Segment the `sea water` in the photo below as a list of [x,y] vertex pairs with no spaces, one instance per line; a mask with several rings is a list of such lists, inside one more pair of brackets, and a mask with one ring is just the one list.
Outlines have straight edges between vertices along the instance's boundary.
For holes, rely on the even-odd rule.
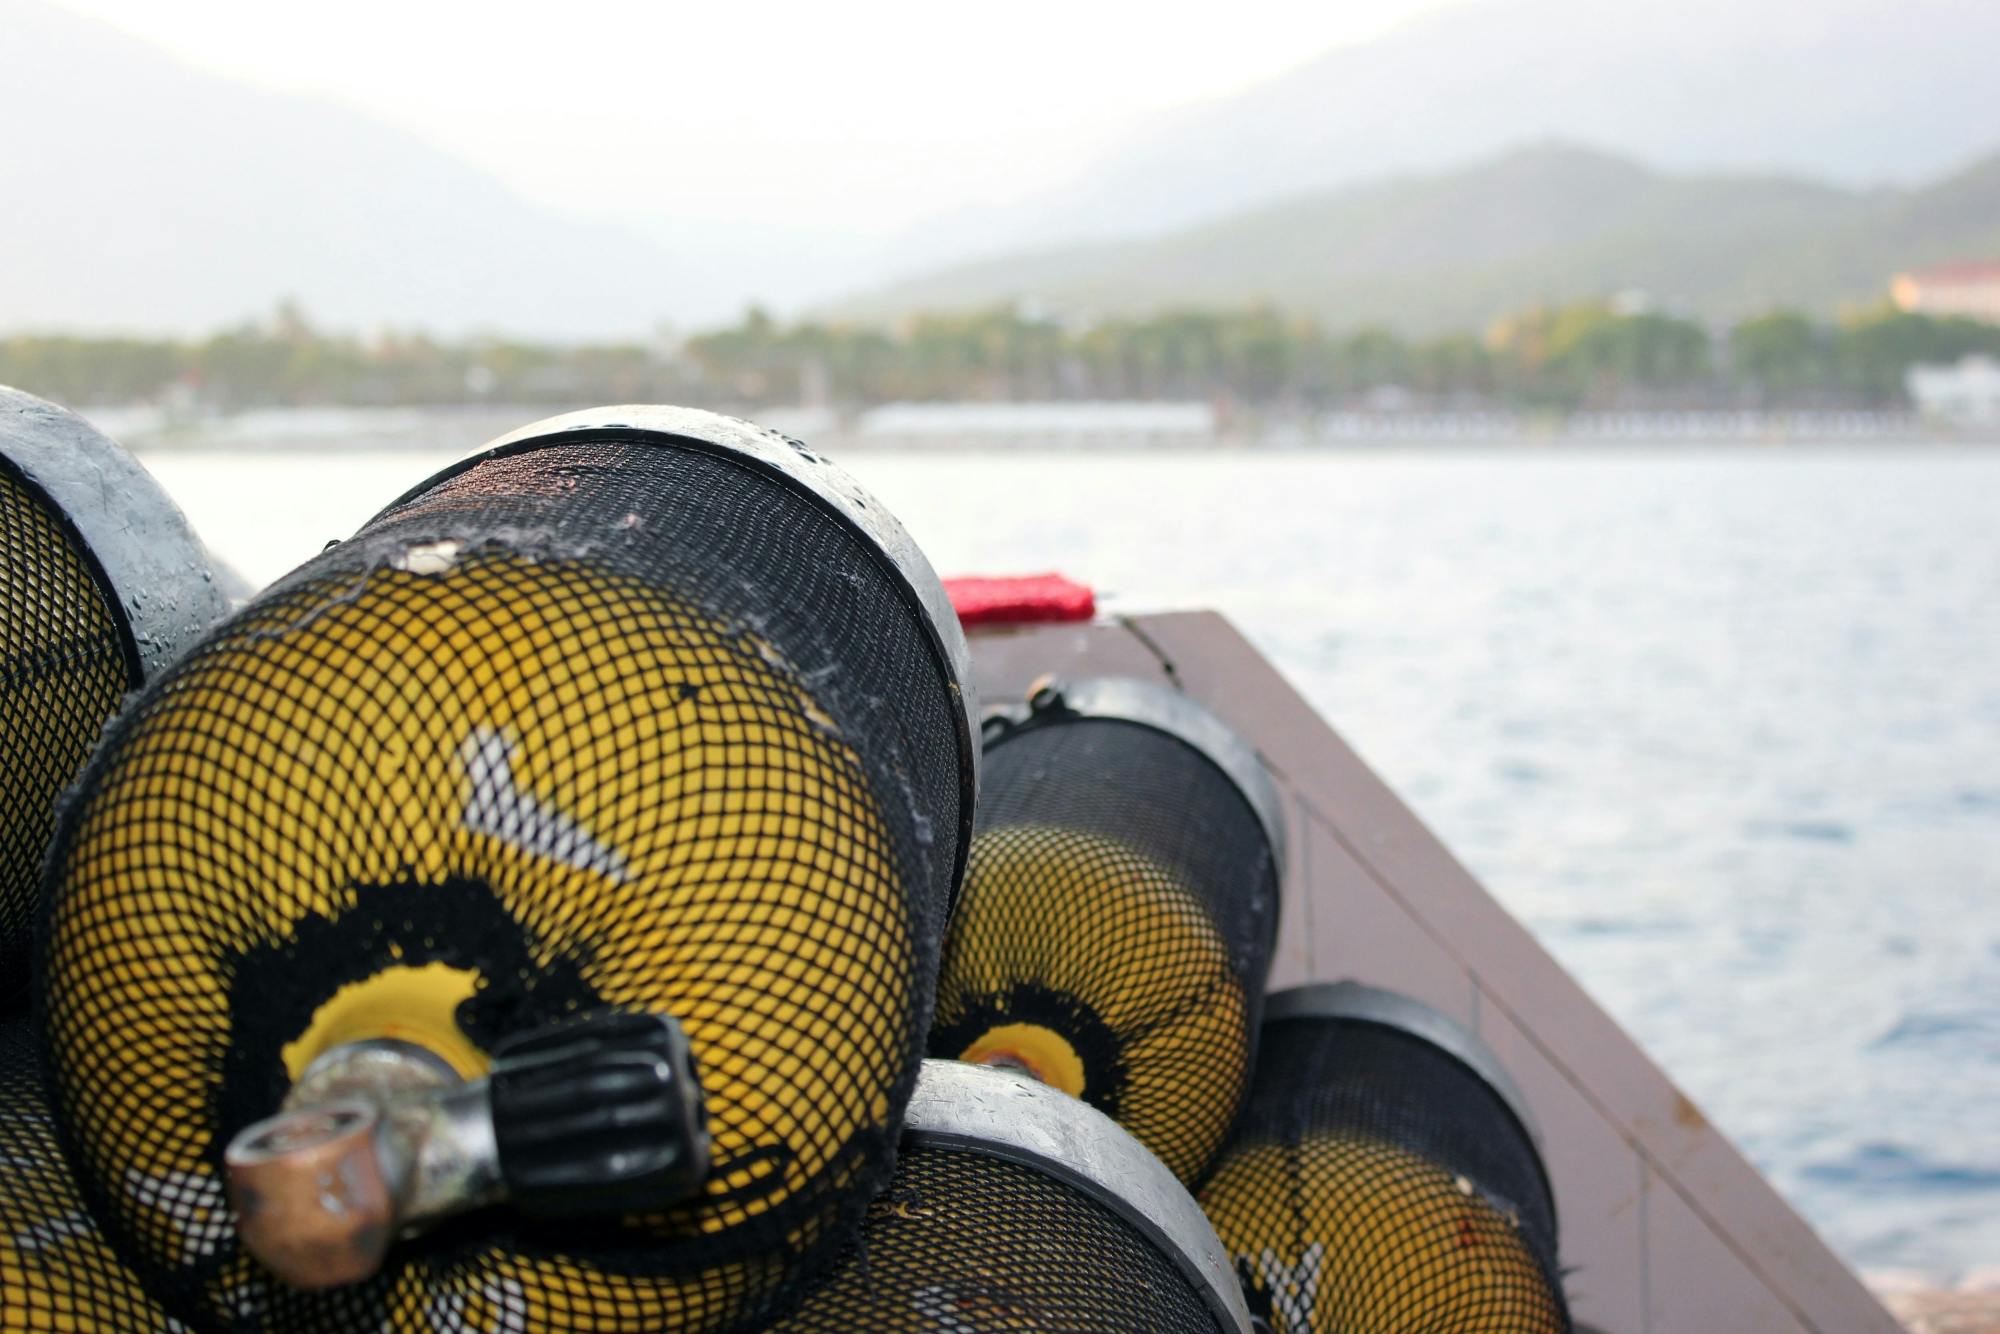
[[[2000,453],[1918,446],[1662,453],[1607,449],[1281,453],[851,455],[842,459],[907,525],[943,573],[1060,570],[1095,585],[1110,611],[1214,606],[1232,618],[1852,1263],[1944,1272],[2000,1261]],[[462,418],[396,433],[435,446],[371,451],[366,433],[331,430],[341,449],[205,450],[200,436],[145,456],[218,552],[260,583],[311,556],[484,432]]]

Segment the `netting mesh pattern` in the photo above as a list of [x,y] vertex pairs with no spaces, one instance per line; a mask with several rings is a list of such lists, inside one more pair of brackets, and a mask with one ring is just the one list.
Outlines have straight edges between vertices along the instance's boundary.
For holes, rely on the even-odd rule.
[[[689,448],[613,443],[548,448],[481,464],[392,512],[278,583],[198,645],[124,715],[58,834],[41,981],[58,1092],[93,1201],[174,1311],[215,1324],[237,1316],[280,1329],[646,1331],[746,1325],[836,1251],[884,1177],[921,1051],[960,815],[953,701],[924,629],[866,547],[812,503],[748,468]],[[476,1075],[499,1036],[605,1004],[666,1011],[685,1026],[702,1076],[714,1143],[710,1180],[696,1200],[656,1217],[545,1227],[493,1210],[404,1245],[371,1283],[309,1295],[278,1288],[238,1247],[224,1204],[220,1152],[237,1129],[272,1112],[304,1065],[335,1042],[376,1035],[412,1038]]]
[[120,1334],[163,1334],[179,1328],[145,1294],[136,1278],[111,1251],[88,1212],[63,1160],[45,1097],[29,1020],[20,1016],[0,1022],[0,1329],[9,1334],[75,1334],[79,1331],[116,1331]]
[[134,682],[122,627],[90,560],[38,491],[0,459],[0,772],[6,776],[0,784],[0,1006],[10,1005],[25,993],[30,931],[42,862],[55,821],[55,801],[82,767],[102,729]]
[[1200,1202],[1237,1265],[1252,1310],[1283,1334],[1556,1334],[1570,1329],[1556,1264],[1554,1212],[1532,1143],[1498,1097],[1465,1066],[1428,1043],[1384,1026],[1327,1020],[1292,1019],[1267,1025],[1248,1106],[1217,1167],[1200,1192]]
[[890,1183],[872,1206],[859,1244],[796,1314],[772,1327],[784,1334],[849,1334],[854,1331],[920,1334],[1214,1334],[1220,1328],[1198,1292],[1170,1259],[1104,1206],[1039,1170],[968,1151],[921,1147],[906,1150]]
[[1277,904],[1277,869],[1261,823],[1234,785],[1196,750],[1154,729],[1120,721],[1079,718],[1023,729],[988,749],[972,853],[945,949],[929,1053],[937,1058],[1014,1060],[1115,1118],[1184,1181],[1194,1180],[1219,1148],[1247,1086]]

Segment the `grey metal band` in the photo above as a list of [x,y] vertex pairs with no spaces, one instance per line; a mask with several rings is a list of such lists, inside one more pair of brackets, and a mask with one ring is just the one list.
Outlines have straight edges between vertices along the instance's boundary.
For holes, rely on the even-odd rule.
[[1023,727],[1064,715],[1122,721],[1154,728],[1195,749],[1225,774],[1243,796],[1262,825],[1271,849],[1277,874],[1282,880],[1287,842],[1283,806],[1277,788],[1252,747],[1225,722],[1184,692],[1135,678],[1103,677],[1069,681],[1054,680],[1037,687],[1029,700],[1030,710]]
[[952,880],[956,886],[969,850],[980,766],[980,713],[968,649],[961,626],[940,578],[901,523],[842,469],[798,441],[739,419],[698,409],[660,405],[621,405],[582,410],[532,423],[480,447],[404,493],[381,513],[400,506],[481,462],[552,446],[592,441],[652,441],[721,455],[771,474],[808,496],[859,536],[879,557],[922,620],[948,685],[957,702],[962,794],[958,861]]
[[1236,1273],[1221,1241],[1190,1194],[1163,1164],[1117,1124],[1088,1104],[1021,1074],[997,1068],[933,1059],[925,1060],[904,1122],[904,1144],[978,1154],[1030,1167],[1072,1186],[1147,1237],[1190,1280],[1223,1331],[1250,1334],[1251,1322]]
[[229,610],[230,577],[217,579],[217,567],[174,502],[137,460],[74,413],[20,391],[0,386],[0,454],[49,500],[76,533],[115,599],[144,680],[154,677]]
[[1318,1019],[1370,1023],[1402,1031],[1435,1046],[1467,1067],[1503,1101],[1538,1150],[1542,1147],[1541,1133],[1523,1094],[1497,1058],[1477,1037],[1444,1014],[1406,995],[1352,981],[1305,985],[1269,994],[1264,1004],[1264,1024],[1297,1019]]

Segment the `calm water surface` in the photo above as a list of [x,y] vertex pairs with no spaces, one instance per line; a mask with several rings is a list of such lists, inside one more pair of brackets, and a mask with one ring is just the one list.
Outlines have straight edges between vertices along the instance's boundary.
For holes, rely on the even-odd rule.
[[[851,456],[842,460],[900,515],[944,573],[1060,569],[1095,584],[1113,611],[1212,605],[1230,615],[1853,1262],[1947,1272],[2000,1260],[2000,454],[1915,449],[1856,452],[1413,454]],[[257,581],[273,577],[341,535],[484,429],[446,424],[442,448],[328,453],[151,452],[146,457],[217,550]]]

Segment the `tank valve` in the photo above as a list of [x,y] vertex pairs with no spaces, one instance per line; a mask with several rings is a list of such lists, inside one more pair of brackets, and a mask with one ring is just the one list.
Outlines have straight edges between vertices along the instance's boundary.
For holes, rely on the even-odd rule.
[[547,1217],[608,1216],[661,1210],[697,1191],[707,1175],[710,1145],[701,1087],[685,1035],[673,1018],[658,1014],[606,1012],[517,1034],[496,1047],[488,1075],[468,1082],[423,1047],[390,1038],[346,1043],[318,1057],[295,1083],[280,1113],[241,1130],[224,1153],[230,1197],[243,1246],[284,1282],[299,1288],[325,1288],[366,1280],[380,1268],[392,1242],[445,1217],[504,1202],[526,1214]]

